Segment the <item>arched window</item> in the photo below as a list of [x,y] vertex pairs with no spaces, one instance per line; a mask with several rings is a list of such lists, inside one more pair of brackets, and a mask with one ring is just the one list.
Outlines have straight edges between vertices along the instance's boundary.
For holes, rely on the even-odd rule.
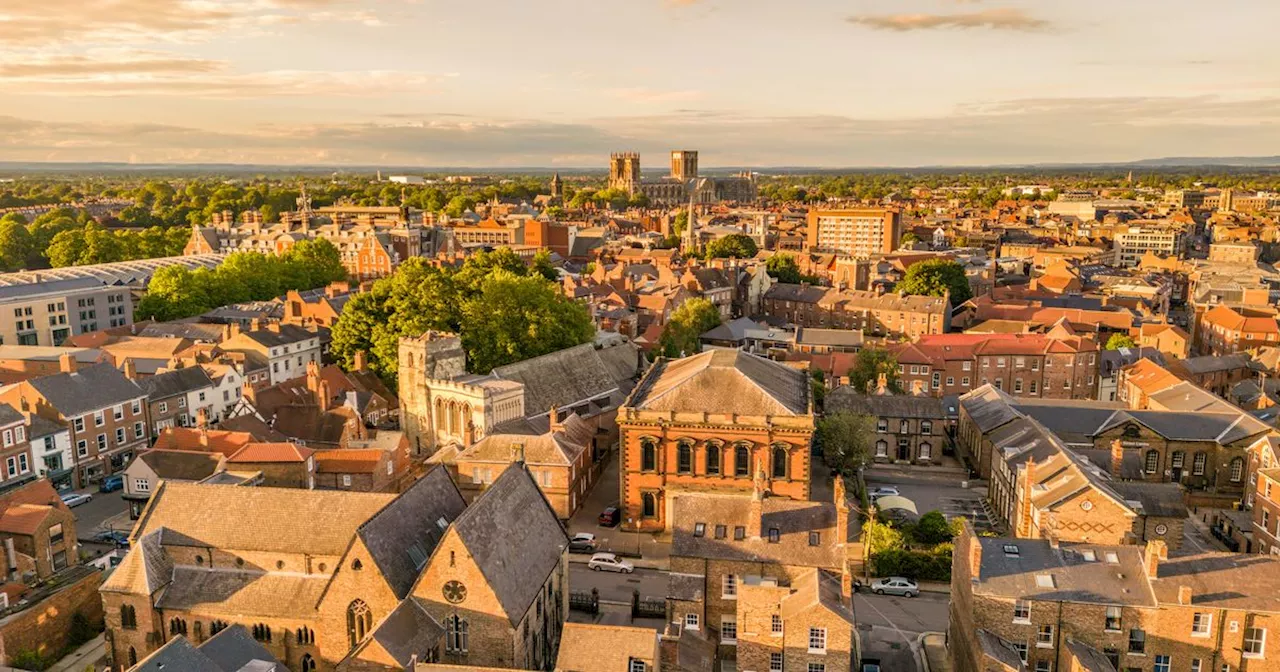
[[121,623],[123,628],[133,630],[137,628],[136,613],[135,608],[130,605],[123,605],[120,610],[121,614]]
[[351,566],[352,570],[359,571],[363,569],[363,565],[360,559],[355,559]]
[[928,420],[922,420],[920,427],[920,433],[923,435],[928,435],[932,434],[932,422]]
[[656,471],[656,446],[651,439],[642,439],[641,444],[641,471]]
[[706,473],[709,475],[718,475],[720,472],[720,463],[722,446],[718,443],[714,442],[708,442],[705,447],[706,455],[705,459],[706,463]]
[[918,452],[918,458],[924,460],[931,459],[931,444],[927,442],[924,442],[919,445]]
[[735,455],[734,472],[736,477],[746,477],[750,476],[750,452],[747,446],[743,445],[738,445],[735,449]]
[[219,620],[213,620],[210,625],[210,635],[211,637],[227,627],[229,626],[226,622]]
[[1193,459],[1192,474],[1196,476],[1204,476],[1207,460],[1207,455],[1203,452],[1197,452]]
[[357,599],[350,604],[347,611],[347,619],[350,647],[354,648],[365,638],[372,626],[372,617],[369,607],[361,600]]
[[877,457],[884,458],[888,458],[887,448],[888,450],[888,443],[884,440],[878,440],[876,444],[875,455]]
[[1241,457],[1237,457],[1231,460],[1229,470],[1230,468],[1229,474],[1231,482],[1238,482],[1242,480],[1243,476],[1243,460]]
[[199,621],[195,621],[192,626],[194,633],[194,637],[197,642],[203,641],[203,632],[202,623]]
[[642,493],[642,516],[646,518],[653,518],[656,514],[656,495],[653,493]]
[[692,473],[692,466],[693,460],[691,444],[682,440],[678,445],[677,452],[677,472],[683,474],[688,474]]
[[310,654],[304,654],[301,660],[300,668],[300,672],[315,672],[316,668],[316,663]]
[[188,632],[187,623],[183,618],[175,617],[169,622],[169,633],[171,636],[182,635],[186,636]]
[[137,654],[135,648],[131,646],[128,651],[128,659],[130,667],[137,665]]
[[1159,453],[1155,450],[1149,450],[1145,455],[1144,471],[1149,474],[1153,474],[1158,471],[1159,461]]
[[270,642],[272,639],[272,635],[270,627],[265,624],[260,623],[254,625],[252,629],[252,635],[254,639],[263,642]]
[[446,618],[446,650],[452,653],[466,654],[468,650],[468,624],[466,620],[459,618],[456,614]]
[[778,445],[773,448],[772,455],[772,477],[776,479],[785,479],[787,476],[789,456],[786,446]]

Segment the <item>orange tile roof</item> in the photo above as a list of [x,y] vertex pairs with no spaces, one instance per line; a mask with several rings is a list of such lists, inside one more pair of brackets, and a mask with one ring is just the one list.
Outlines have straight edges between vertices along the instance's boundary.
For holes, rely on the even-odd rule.
[[44,505],[66,508],[64,504],[48,480],[42,478],[11,491],[0,496],[0,511],[16,506],[25,504]]
[[253,435],[247,432],[216,430],[204,430],[193,428],[168,427],[163,430],[155,445],[163,449],[222,453],[225,456],[229,457],[250,443],[254,441]]
[[385,451],[375,449],[333,449],[317,451],[314,456],[316,461],[316,471],[320,473],[373,473]]
[[41,525],[52,512],[54,507],[48,505],[28,504],[20,504],[8,508],[0,516],[0,532],[29,536],[33,535],[39,530]]
[[279,443],[249,443],[227,459],[229,463],[271,463],[304,462],[317,451],[293,443],[281,442]]
[[1125,368],[1126,380],[1136,386],[1145,394],[1150,395],[1183,382],[1180,378],[1155,362],[1144,358]]

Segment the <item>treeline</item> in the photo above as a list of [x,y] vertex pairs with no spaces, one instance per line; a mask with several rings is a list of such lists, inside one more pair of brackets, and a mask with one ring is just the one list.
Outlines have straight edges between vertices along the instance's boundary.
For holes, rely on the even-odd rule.
[[331,354],[346,367],[352,367],[356,351],[366,351],[369,366],[392,385],[398,372],[398,349],[400,337],[418,337],[430,329],[458,334],[467,355],[469,371],[488,374],[493,368],[591,341],[596,331],[586,306],[565,297],[554,280],[558,274],[543,251],[528,265],[507,247],[473,254],[459,267],[436,267],[420,257],[405,261],[392,276],[377,281],[370,290],[350,298],[332,332]]
[[235,252],[215,269],[201,268],[190,270],[180,265],[168,266],[157,270],[135,312],[135,320],[151,319],[165,321],[194,316],[224,305],[249,301],[266,301],[280,296],[291,290],[303,290],[321,287],[347,277],[338,249],[326,239],[301,240],[283,255],[268,255],[256,252]]
[[67,209],[60,209],[42,214],[29,224],[22,214],[10,213],[0,218],[0,267],[6,272],[21,270],[103,263],[180,255],[190,235],[189,229],[166,229],[154,226],[141,231],[106,229],[83,213]]

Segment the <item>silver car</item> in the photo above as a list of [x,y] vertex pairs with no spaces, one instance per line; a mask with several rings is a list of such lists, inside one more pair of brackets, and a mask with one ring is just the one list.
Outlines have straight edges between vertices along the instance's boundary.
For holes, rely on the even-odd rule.
[[888,577],[877,580],[871,584],[871,588],[874,593],[881,595],[887,594],[904,596],[911,598],[918,596],[919,592],[918,584],[913,580],[902,577]]
[[634,566],[630,563],[617,557],[614,553],[595,553],[588,563],[588,567],[594,571],[608,571],[619,572],[629,574],[634,571]]

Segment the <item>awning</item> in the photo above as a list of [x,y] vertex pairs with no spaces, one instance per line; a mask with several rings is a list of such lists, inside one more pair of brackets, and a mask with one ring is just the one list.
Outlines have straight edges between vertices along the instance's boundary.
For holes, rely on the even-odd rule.
[[884,496],[876,499],[875,506],[880,510],[885,511],[895,509],[904,509],[913,514],[918,514],[917,508],[913,501],[905,497],[899,496]]

